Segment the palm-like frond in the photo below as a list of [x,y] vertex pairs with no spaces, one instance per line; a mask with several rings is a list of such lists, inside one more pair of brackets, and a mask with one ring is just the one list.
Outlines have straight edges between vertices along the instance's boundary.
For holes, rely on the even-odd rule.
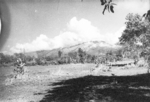
[[106,5],[104,4],[108,1],[104,0],[100,0],[101,4],[102,5]]
[[[104,6],[104,8],[102,14],[103,12],[103,16],[104,14],[106,9],[108,9],[108,13],[110,10],[113,14],[114,12],[114,6],[112,6],[117,4],[113,3],[112,4],[112,0],[100,0],[102,6],[103,4]],[[83,0],[80,1],[83,2]]]
[[103,10],[103,16],[106,9],[107,9],[108,5],[105,5],[104,9]]
[[113,14],[114,12],[114,6],[112,6],[117,4],[113,3],[112,4],[112,0],[107,1],[109,2],[106,1],[103,11],[103,15],[105,11],[107,8],[109,13],[109,9]]
[[147,13],[143,14],[142,18],[143,17],[146,17]]
[[148,10],[147,13],[146,18],[150,17],[150,10]]
[[114,13],[114,8],[112,4],[110,7],[111,12]]

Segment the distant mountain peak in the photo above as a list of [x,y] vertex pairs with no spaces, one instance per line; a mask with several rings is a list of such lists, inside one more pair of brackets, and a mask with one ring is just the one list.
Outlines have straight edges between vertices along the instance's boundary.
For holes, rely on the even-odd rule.
[[58,56],[58,51],[61,50],[63,54],[66,54],[70,52],[77,52],[79,48],[80,48],[87,53],[93,55],[91,54],[95,55],[99,55],[101,53],[105,53],[110,50],[113,49],[117,48],[116,46],[118,45],[112,45],[104,41],[87,41],[89,42],[85,42],[79,43],[74,45],[61,48],[54,49],[50,50],[41,51],[37,52],[39,51],[35,52],[39,54],[37,55],[46,56]]

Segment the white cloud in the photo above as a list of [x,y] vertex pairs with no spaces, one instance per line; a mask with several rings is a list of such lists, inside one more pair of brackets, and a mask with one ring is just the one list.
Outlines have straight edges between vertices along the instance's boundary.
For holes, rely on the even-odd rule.
[[121,32],[123,28],[122,28],[114,34],[109,34],[103,35],[105,34],[100,34],[100,32],[98,28],[93,26],[90,21],[89,21],[85,19],[77,20],[76,16],[75,18],[74,16],[67,25],[67,31],[61,33],[57,36],[53,38],[49,38],[45,35],[42,34],[30,43],[18,44],[20,43],[16,44],[16,46],[11,48],[11,51],[14,52],[19,52],[23,50],[24,48],[27,51],[34,51],[39,50],[52,49],[62,47],[68,46],[80,43],[82,42],[93,41],[99,40],[100,41],[105,41],[109,43],[113,44],[117,42]]
[[121,37],[122,33],[125,29],[125,26],[122,27],[113,34],[112,33],[108,33],[106,34],[104,40],[105,38],[105,41],[109,43],[109,42],[114,45],[115,44],[119,41],[119,37]]
[[68,25],[69,30],[70,30],[75,33],[81,38],[83,38],[81,39],[86,41],[93,40],[100,40],[101,39],[102,41],[102,36],[101,36],[99,31],[97,27],[93,27],[95,26],[91,25],[91,22],[85,19],[82,19],[78,21],[76,17],[74,17],[74,19],[73,17]]
[[94,27],[91,23],[91,22],[85,19],[82,19],[78,21],[76,17],[73,17],[67,25],[68,30],[62,33],[56,37],[54,38],[54,42],[55,41],[62,44],[62,48],[64,46],[68,46],[73,44],[77,44],[77,43],[89,41],[94,40],[102,40],[103,38],[98,29],[99,28]]
[[51,44],[52,46],[51,40],[52,39],[50,39],[45,35],[42,34],[30,43],[26,43],[22,44],[17,43],[16,46],[11,48],[10,50],[13,52],[20,52],[24,50],[27,51],[34,51],[38,50],[49,49],[50,47]]

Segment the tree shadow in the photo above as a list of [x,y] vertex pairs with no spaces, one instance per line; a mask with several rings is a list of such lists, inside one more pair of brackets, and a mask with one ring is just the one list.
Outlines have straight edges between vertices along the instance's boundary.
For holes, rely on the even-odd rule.
[[56,86],[56,87],[51,90],[48,90],[47,94],[45,96],[40,102],[89,102],[89,100],[96,100],[93,102],[150,102],[150,75],[146,74],[145,75],[129,76],[121,76],[123,77],[115,76],[111,77],[105,76],[88,76],[77,78],[66,80],[61,81],[61,82],[54,83],[51,85]]

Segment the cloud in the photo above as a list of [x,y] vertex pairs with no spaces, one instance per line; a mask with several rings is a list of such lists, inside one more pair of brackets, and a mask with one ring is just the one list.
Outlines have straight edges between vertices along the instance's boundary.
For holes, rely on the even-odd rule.
[[118,41],[119,43],[119,37],[121,37],[123,31],[125,30],[126,26],[124,26],[122,27],[114,33],[112,34],[113,33],[109,33],[105,34],[105,38],[104,38],[106,42],[111,43],[113,45],[117,43]]
[[94,27],[91,23],[91,22],[85,19],[82,19],[78,21],[76,17],[73,17],[67,25],[67,31],[66,31],[62,33],[53,39],[57,42],[58,40],[62,41],[60,43],[64,46],[69,46],[71,44],[75,44],[88,41],[95,40],[102,40],[103,38],[102,34],[101,36],[100,33],[100,32],[97,27]]
[[33,51],[46,49],[50,48],[50,45],[52,45],[51,40],[52,39],[50,39],[45,35],[42,34],[30,43],[26,43],[22,44],[17,43],[16,46],[11,48],[10,50],[13,52],[22,52],[23,50],[28,51]]
[[31,51],[42,50],[48,50],[56,48],[69,46],[84,42],[91,41],[104,41],[108,42],[112,44],[116,43],[118,41],[118,37],[119,37],[122,30],[122,28],[120,29],[114,34],[109,33],[104,35],[105,34],[100,34],[100,33],[99,29],[91,24],[91,22],[85,19],[77,20],[76,16],[75,18],[74,16],[67,25],[67,30],[61,33],[53,38],[48,38],[46,35],[42,34],[36,38],[36,39],[29,43],[19,44],[19,43],[15,46],[10,49],[13,52],[18,52],[23,51],[24,48],[27,52]]

